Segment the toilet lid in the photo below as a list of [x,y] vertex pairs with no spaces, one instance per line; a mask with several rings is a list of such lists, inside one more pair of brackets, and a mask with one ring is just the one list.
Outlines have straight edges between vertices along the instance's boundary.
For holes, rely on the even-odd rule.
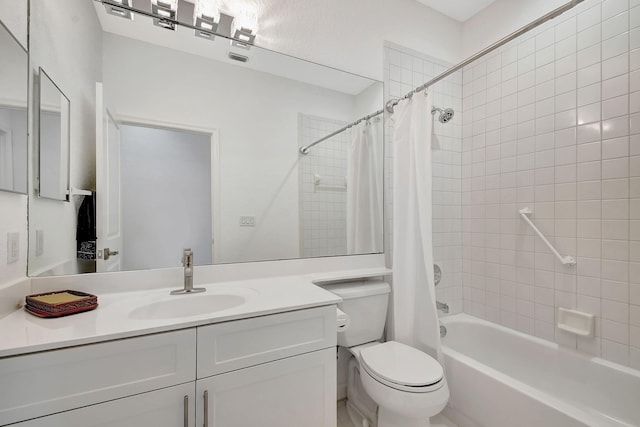
[[423,352],[399,342],[390,341],[378,345],[362,349],[360,353],[360,360],[371,374],[391,383],[406,386],[416,387],[433,385],[443,379],[443,368],[435,359]]

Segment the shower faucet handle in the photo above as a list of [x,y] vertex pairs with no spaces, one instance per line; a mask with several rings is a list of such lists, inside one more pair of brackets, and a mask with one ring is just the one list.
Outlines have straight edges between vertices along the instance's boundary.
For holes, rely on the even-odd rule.
[[441,311],[445,314],[448,314],[449,312],[449,308],[448,304],[437,301],[436,302],[436,308]]
[[437,286],[440,282],[442,277],[442,273],[441,269],[438,264],[433,264],[434,272],[434,286]]

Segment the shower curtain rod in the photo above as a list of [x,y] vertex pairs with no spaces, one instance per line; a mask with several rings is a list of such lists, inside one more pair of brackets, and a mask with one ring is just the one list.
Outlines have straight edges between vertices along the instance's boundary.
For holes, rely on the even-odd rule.
[[304,146],[299,149],[299,152],[304,155],[308,154],[310,149],[316,145],[334,136],[339,134],[344,131],[360,123],[360,122],[368,120],[379,115],[385,111],[382,109],[371,114],[359,119],[328,135],[318,140],[311,144]]
[[392,99],[387,102],[385,107],[389,113],[393,113],[393,109],[401,100],[409,98],[431,86],[489,53],[493,51],[525,33],[556,17],[573,8],[585,0],[572,0],[510,34],[502,39],[496,42],[465,60],[454,66],[427,82],[408,93],[400,99]]

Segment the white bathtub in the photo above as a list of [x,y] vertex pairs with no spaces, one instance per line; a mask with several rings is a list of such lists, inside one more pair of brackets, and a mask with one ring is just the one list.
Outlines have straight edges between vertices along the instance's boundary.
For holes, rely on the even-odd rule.
[[451,393],[450,402],[444,413],[461,427],[570,427],[579,426],[599,427],[640,426],[640,372],[600,359],[562,348],[555,344],[464,314],[460,314],[441,319],[448,331],[443,341],[446,374]]

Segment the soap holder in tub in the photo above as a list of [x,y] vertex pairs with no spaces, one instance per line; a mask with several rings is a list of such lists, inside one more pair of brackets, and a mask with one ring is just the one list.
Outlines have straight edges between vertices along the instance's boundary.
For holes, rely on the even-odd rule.
[[590,337],[594,335],[595,320],[595,316],[591,314],[569,309],[559,307],[558,319],[558,323],[557,325],[559,329],[584,337]]

